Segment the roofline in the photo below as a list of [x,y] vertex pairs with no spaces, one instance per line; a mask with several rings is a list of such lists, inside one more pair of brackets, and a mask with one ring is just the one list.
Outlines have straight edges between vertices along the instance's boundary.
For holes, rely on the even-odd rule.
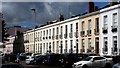
[[100,10],[100,13],[106,12],[114,9],[120,8],[120,4],[116,4],[118,5],[111,6]]
[[[67,19],[63,21],[57,22],[52,24],[46,25],[42,27],[36,28],[35,31],[38,30],[44,29],[45,28],[49,28],[49,27],[61,24],[71,21],[77,20],[80,19],[94,15],[95,15],[108,11],[118,8],[120,8],[120,4],[118,4],[113,6],[112,6],[98,10],[90,13],[88,13],[84,15],[77,16],[72,18]],[[29,30],[23,33],[28,33],[34,31],[34,29],[30,30]]]

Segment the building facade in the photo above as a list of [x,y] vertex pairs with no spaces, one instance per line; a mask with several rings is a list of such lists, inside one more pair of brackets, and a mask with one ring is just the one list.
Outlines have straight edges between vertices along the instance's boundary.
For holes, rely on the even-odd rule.
[[8,37],[9,41],[5,43],[6,48],[5,46],[5,52],[3,53],[12,53],[13,51],[13,43],[15,39],[15,36],[12,37],[13,36]]
[[12,53],[13,51],[13,44],[15,40],[15,36],[17,36],[17,33],[18,31],[22,33],[30,29],[19,26],[15,26],[13,27],[9,27],[7,31],[7,33],[11,36],[8,37],[9,41],[7,41],[4,43],[5,47],[4,49],[4,53]]
[[[79,42],[78,38],[79,34],[78,36],[79,30],[79,17],[74,17],[76,18],[72,18],[62,21],[60,21],[56,23],[51,24],[35,29],[35,33],[34,34],[34,30],[28,31],[24,33],[25,47],[26,52],[34,52],[35,50],[35,53],[39,53],[43,54],[50,53],[57,53],[61,54],[66,53],[75,53],[77,52],[78,54],[79,50]],[[34,35],[35,37],[35,42],[34,41]],[[34,46],[34,42],[35,44]],[[33,47],[35,46],[35,48]]]
[[99,26],[99,11],[95,11],[97,12],[93,12],[82,16],[80,16],[80,35],[79,39],[81,44],[80,43],[81,53],[88,53],[95,54],[99,54],[99,29],[100,31]]
[[120,55],[120,40],[119,42],[120,38],[120,30],[119,32],[120,28],[119,25],[120,27],[120,4],[114,5],[114,7],[111,3],[110,6],[111,7],[105,8],[100,10],[100,30],[101,28],[100,33],[100,46],[101,44],[100,49],[100,54],[103,55]]
[[[120,27],[118,27],[120,24],[119,25],[120,19],[119,21],[120,8],[120,4],[115,5],[111,5],[111,3],[103,8],[99,9],[97,8],[99,7],[95,6],[93,2],[89,2],[88,7],[88,12],[82,14],[65,20],[59,21],[57,21],[53,23],[47,22],[49,23],[44,26],[42,26],[34,30],[35,29],[27,31],[24,34],[24,40],[25,50],[26,52],[41,53],[41,54],[54,53],[62,54],[69,53],[85,53],[103,55],[118,55],[120,54],[120,50],[119,39],[120,41],[119,32],[120,32],[119,29]],[[112,4],[114,4],[113,2]]]

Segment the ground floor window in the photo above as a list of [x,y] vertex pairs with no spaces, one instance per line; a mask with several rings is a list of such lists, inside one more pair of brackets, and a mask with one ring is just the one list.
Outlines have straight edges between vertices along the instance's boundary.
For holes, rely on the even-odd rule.
[[103,42],[104,46],[104,52],[107,52],[108,50],[108,41],[107,37],[104,37],[104,44]]
[[117,52],[117,36],[113,36],[113,52]]

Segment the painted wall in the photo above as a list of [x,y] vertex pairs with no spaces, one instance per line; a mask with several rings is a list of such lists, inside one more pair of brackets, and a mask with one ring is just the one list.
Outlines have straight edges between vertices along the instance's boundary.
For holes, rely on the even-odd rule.
[[[116,5],[114,6],[113,6],[100,10],[101,14],[100,12],[100,46],[101,44],[100,49],[100,55],[112,55],[112,49],[111,49],[113,46],[113,36],[117,36],[117,42],[118,46],[120,46],[119,43],[120,42],[118,38],[119,38],[118,34],[119,36],[119,31],[118,33],[119,29],[118,30],[118,31],[114,33],[111,31],[111,27],[113,24],[112,25],[113,21],[112,23],[113,19],[112,15],[115,13],[119,14],[118,15],[117,18],[118,18],[117,22],[119,23],[120,22],[118,21],[120,16],[119,15],[120,11],[119,13],[118,6],[120,6],[120,5]],[[107,34],[103,34],[102,29],[103,31],[102,27],[103,29],[104,17],[106,14],[108,18],[107,25],[108,29],[108,33]],[[103,54],[103,48],[104,42],[103,44],[104,40],[103,41],[104,37],[107,37],[108,39],[108,53],[107,54]],[[118,25],[119,26],[120,24]],[[119,28],[119,27],[118,27],[118,28]]]

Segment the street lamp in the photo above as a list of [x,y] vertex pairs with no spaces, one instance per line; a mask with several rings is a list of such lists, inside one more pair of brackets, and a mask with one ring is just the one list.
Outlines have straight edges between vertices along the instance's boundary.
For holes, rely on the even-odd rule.
[[36,21],[36,9],[32,8],[30,9],[33,11],[34,15],[34,25],[35,23],[34,28],[34,48],[33,46],[34,54],[34,61],[35,59],[35,33]]

